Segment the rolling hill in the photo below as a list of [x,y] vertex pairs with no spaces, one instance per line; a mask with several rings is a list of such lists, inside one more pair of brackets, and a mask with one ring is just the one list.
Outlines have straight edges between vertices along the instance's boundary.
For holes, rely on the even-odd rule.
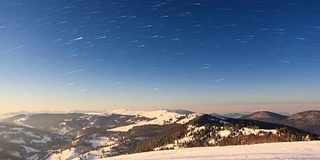
[[294,114],[290,116],[286,116],[271,112],[265,111],[259,111],[248,115],[242,116],[239,119],[255,120],[265,122],[281,124],[297,128],[313,133],[320,135],[320,111],[316,110],[312,110],[310,111],[306,111]]
[[[0,141],[5,147],[0,148],[0,154],[11,159],[23,159],[32,160],[45,159],[49,160],[58,159],[98,159],[107,157],[151,151],[198,147],[238,145],[243,145],[263,143],[278,142],[308,141],[318,139],[317,135],[292,127],[286,125],[247,119],[235,119],[203,114],[180,110],[133,111],[125,110],[117,110],[104,113],[77,113],[55,114],[25,114],[19,115],[2,120],[0,126]],[[299,119],[298,115],[295,119]]]

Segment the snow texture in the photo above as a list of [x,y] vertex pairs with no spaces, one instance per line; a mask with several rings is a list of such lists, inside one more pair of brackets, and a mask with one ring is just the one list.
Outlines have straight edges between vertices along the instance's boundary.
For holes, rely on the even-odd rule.
[[[139,111],[121,110],[116,110],[108,113],[111,114],[134,115],[136,116],[136,115],[149,118],[153,120],[151,120],[136,122],[136,123],[111,129],[108,131],[117,131],[126,132],[136,126],[150,125],[152,124],[159,125],[163,125],[166,123],[172,123],[176,122],[177,123],[182,124],[186,123],[195,118],[197,114],[190,114],[188,115],[177,113],[173,111],[164,110],[148,111]],[[179,119],[183,116],[186,116],[182,119]]]
[[93,139],[89,141],[92,145],[93,148],[95,148],[108,145],[108,146],[113,145],[116,143],[112,140],[111,140],[107,137],[98,137],[95,139]]
[[25,144],[25,141],[22,139],[12,139],[14,140],[9,140],[10,143],[21,144]]
[[218,134],[222,137],[226,137],[230,135],[231,133],[231,131],[229,130],[221,130],[221,132],[220,130]]
[[25,146],[23,146],[25,149],[27,153],[40,152],[40,150],[35,149],[31,147]]
[[14,120],[14,123],[18,125],[25,126],[26,127],[33,128],[33,126],[28,125],[24,123],[26,121],[30,119],[30,116],[32,116],[32,114],[25,114],[25,116],[24,117],[20,117],[20,118]]
[[176,159],[193,160],[197,159],[206,160],[253,160],[262,160],[277,159],[308,160],[316,160],[320,159],[320,141],[312,141],[308,142],[297,142],[275,143],[262,144],[250,145],[226,146],[220,147],[206,147],[192,148],[172,150],[160,151],[156,151],[134,154],[128,155],[124,155],[110,158],[102,159],[105,160],[118,160],[123,159],[138,160],[149,160],[172,159]]
[[266,133],[271,132],[273,134],[277,134],[277,131],[274,129],[269,130],[265,129],[253,129],[245,127],[242,131],[242,132],[244,135],[248,135],[252,134],[257,135],[260,131],[263,132],[268,132]]

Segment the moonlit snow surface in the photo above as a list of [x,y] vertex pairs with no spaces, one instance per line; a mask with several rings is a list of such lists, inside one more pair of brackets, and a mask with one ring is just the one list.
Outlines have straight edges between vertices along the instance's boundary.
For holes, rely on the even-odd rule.
[[111,158],[107,158],[103,160],[118,160],[122,159],[139,160],[149,160],[172,159],[177,159],[192,160],[196,159],[207,160],[246,160],[250,159],[251,160],[255,159],[258,160],[268,159],[305,160],[320,160],[320,141],[312,141],[310,142],[298,142],[276,143],[250,145],[227,146],[219,147],[206,147],[192,148],[173,150],[148,152],[136,154],[126,155]]

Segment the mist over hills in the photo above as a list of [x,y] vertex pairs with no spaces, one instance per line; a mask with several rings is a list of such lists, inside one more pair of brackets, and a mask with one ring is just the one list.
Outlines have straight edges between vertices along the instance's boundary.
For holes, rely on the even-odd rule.
[[[0,147],[0,155],[9,159],[26,159],[30,160],[47,159],[97,159],[119,155],[159,150],[175,149],[189,147],[222,146],[231,145],[239,145],[263,143],[276,142],[284,142],[314,140],[318,139],[319,117],[319,111],[308,111],[295,114],[289,117],[266,111],[261,111],[239,118],[229,118],[219,115],[212,115],[204,114],[183,110],[177,110],[164,109],[153,111],[141,111],[119,110],[110,111],[103,113],[30,113],[18,115],[1,120],[0,125],[0,142],[5,145]],[[310,127],[302,126],[305,123],[309,123]],[[274,123],[279,121],[288,123],[289,124]]]

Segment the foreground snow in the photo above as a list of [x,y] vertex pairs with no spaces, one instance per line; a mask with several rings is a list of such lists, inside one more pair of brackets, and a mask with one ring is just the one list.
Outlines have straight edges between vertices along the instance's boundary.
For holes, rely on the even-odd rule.
[[106,158],[103,160],[118,160],[122,159],[139,160],[149,160],[172,159],[186,159],[184,160],[202,159],[200,160],[206,159],[210,160],[214,159],[233,160],[262,159],[280,159],[313,160],[320,160],[320,141],[312,141],[310,142],[298,142],[276,143],[261,144],[251,145],[227,146],[221,147],[207,147],[191,148],[174,150],[160,151],[147,152],[143,153],[119,156],[118,157]]

